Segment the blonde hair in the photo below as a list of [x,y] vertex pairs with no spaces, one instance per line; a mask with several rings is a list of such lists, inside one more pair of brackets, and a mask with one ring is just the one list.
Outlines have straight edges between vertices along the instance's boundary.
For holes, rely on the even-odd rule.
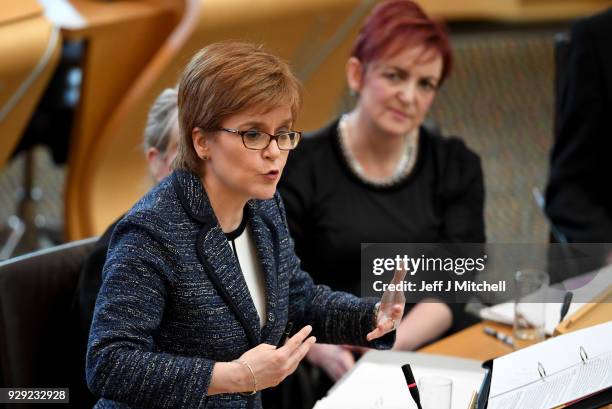
[[145,153],[152,147],[156,148],[159,152],[164,153],[168,147],[172,128],[177,119],[178,114],[177,99],[177,90],[174,88],[167,88],[156,98],[149,111],[145,128],[143,146]]
[[228,117],[260,106],[262,112],[267,112],[285,104],[290,106],[294,122],[301,103],[301,84],[284,61],[264,50],[262,46],[239,42],[222,42],[212,44],[202,49],[193,57],[184,70],[179,83],[178,95],[180,138],[177,155],[172,164],[172,168],[188,170],[200,174],[201,160],[197,155],[192,142],[192,130],[197,127],[207,131],[215,130],[221,126],[222,121]]

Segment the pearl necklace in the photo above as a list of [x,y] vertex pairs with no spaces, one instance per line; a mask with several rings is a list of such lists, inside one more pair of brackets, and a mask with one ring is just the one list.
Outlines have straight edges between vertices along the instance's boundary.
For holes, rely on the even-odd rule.
[[369,184],[377,186],[391,186],[397,183],[411,173],[416,161],[416,153],[418,146],[418,137],[419,133],[418,128],[404,136],[404,151],[392,175],[384,178],[373,178],[367,175],[349,148],[348,140],[349,136],[349,130],[348,117],[346,114],[341,117],[337,127],[341,150],[350,168],[359,179]]

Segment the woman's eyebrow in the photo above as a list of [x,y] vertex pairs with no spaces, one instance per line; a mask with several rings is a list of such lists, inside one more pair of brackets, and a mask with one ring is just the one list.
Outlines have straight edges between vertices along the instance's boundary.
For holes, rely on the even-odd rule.
[[255,120],[253,120],[246,122],[239,125],[238,124],[238,128],[247,127],[260,127],[264,125],[266,125],[261,122],[259,122]]
[[282,127],[289,128],[290,128],[292,124],[292,119],[287,119],[283,121],[278,128],[284,128]]
[[[256,120],[250,120],[250,121],[243,123],[242,123],[238,126],[239,128],[248,127],[262,128],[267,126],[268,125],[264,123]],[[291,125],[293,119],[287,119],[283,121],[282,121],[278,128],[287,127],[288,129]]]
[[[398,66],[390,65],[384,67],[387,69],[391,69],[397,71],[399,74],[404,75],[410,75],[411,73],[410,69],[405,69]],[[439,77],[435,76],[424,76],[420,78],[422,78],[430,80],[437,82],[439,81]]]

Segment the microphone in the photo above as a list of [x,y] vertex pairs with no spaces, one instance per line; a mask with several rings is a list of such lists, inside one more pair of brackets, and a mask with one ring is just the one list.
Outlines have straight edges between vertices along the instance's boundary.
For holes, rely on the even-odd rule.
[[420,397],[416,382],[409,364],[404,364],[401,368],[408,386],[410,393],[416,404],[418,409],[422,409],[420,401]]

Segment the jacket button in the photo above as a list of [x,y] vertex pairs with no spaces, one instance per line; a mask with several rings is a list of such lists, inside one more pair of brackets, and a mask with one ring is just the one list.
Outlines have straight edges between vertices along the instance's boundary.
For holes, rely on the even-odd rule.
[[268,315],[268,321],[273,322],[274,322],[275,318],[274,314],[271,312],[269,312]]

